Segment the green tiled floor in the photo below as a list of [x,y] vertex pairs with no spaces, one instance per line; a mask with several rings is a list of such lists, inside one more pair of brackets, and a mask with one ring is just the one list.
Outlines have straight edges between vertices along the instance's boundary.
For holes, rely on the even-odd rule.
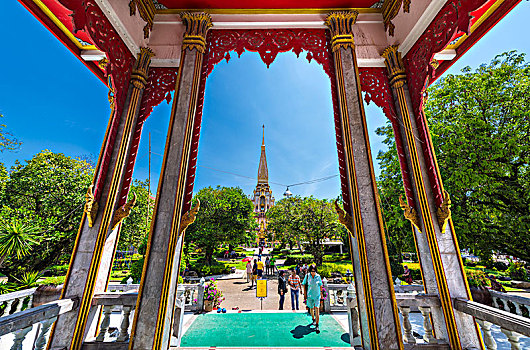
[[330,315],[322,315],[320,322],[320,334],[316,334],[313,327],[309,327],[312,318],[307,314],[297,313],[265,313],[254,312],[246,313],[208,314],[199,315],[182,338],[181,347],[243,347],[247,348],[258,347],[348,347],[348,335],[336,320]]

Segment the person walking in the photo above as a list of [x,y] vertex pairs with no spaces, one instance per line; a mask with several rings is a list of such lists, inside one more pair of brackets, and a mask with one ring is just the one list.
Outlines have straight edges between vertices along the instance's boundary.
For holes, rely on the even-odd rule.
[[271,273],[273,276],[275,273],[276,265],[275,267],[276,262],[276,258],[273,256],[272,256],[270,261],[270,265]]
[[292,310],[299,310],[299,294],[302,286],[301,285],[300,277],[296,274],[296,270],[294,269],[293,269],[288,279],[288,283],[290,287],[291,296],[291,300]]
[[279,304],[279,310],[283,310],[285,295],[287,291],[287,282],[284,276],[285,272],[283,270],[279,272],[278,283],[278,294],[280,295]]
[[257,281],[258,268],[257,264],[257,260],[255,259],[254,258],[254,263],[252,269],[252,280],[251,289],[254,285],[255,281]]
[[306,275],[302,284],[304,287],[304,297],[306,301],[306,304],[308,307],[313,320],[312,325],[316,326],[315,330],[318,335],[320,333],[319,326],[319,312],[321,292],[322,286],[323,284],[320,275],[318,275],[315,266],[311,265],[308,269],[308,274]]
[[252,278],[252,264],[250,260],[248,260],[246,266],[247,283],[249,283]]
[[270,260],[268,255],[265,261],[265,271],[266,275],[269,275],[270,269]]
[[263,276],[264,263],[260,260],[257,263],[257,276],[260,278],[264,277]]

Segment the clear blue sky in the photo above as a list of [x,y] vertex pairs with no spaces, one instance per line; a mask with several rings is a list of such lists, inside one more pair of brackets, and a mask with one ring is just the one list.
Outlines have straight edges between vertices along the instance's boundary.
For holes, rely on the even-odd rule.
[[[293,53],[280,54],[268,70],[256,53],[245,52],[239,60],[235,54],[229,63],[221,62],[207,80],[203,121],[199,152],[198,164],[250,177],[250,179],[218,172],[202,167],[198,168],[195,191],[206,186],[240,186],[249,195],[256,183],[261,140],[261,125],[266,124],[265,132],[270,181],[285,184],[297,183],[338,173],[329,81],[319,64],[306,62],[303,53],[298,60]],[[24,143],[19,151],[0,153],[0,161],[10,167],[16,159],[26,160],[45,148],[72,156],[90,156],[97,159],[110,111],[108,104],[106,87],[27,11],[17,1],[0,1],[0,27],[3,33],[3,53],[0,57],[2,76],[0,80],[0,111],[5,117],[2,122]],[[524,1],[504,19],[448,71],[455,74],[464,66],[476,67],[491,60],[495,55],[507,50],[530,51],[530,41],[524,33],[530,13],[530,4]],[[163,102],[153,113],[146,123],[134,176],[139,179],[147,179],[147,133],[152,132],[152,191],[156,190],[171,107]],[[334,198],[340,193],[339,179],[335,178],[322,183],[291,188],[293,193],[305,196],[312,194],[321,198]],[[383,146],[373,130],[386,122],[382,112],[372,104],[366,109],[374,157]],[[281,198],[286,187],[272,184],[272,189],[276,199]]]

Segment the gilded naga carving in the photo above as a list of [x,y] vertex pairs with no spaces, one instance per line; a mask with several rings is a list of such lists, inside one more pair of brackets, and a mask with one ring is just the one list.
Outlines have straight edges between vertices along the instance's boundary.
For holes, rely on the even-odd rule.
[[97,214],[99,205],[98,204],[95,200],[94,194],[93,193],[93,189],[94,185],[90,185],[85,195],[85,200],[84,213],[86,213],[89,227],[93,227]]
[[339,217],[339,222],[346,227],[346,228],[350,233],[353,236],[355,236],[354,232],[354,228],[353,221],[352,217],[339,206],[337,201],[336,199],[334,203],[335,209]]
[[444,197],[443,201],[441,205],[437,210],[437,215],[439,227],[440,227],[441,233],[445,233],[445,231],[448,221],[451,217],[451,211],[450,209],[451,205],[451,201],[449,195],[447,191],[444,191]]
[[183,215],[180,223],[178,235],[180,236],[186,229],[186,228],[194,222],[196,218],[196,216],[200,208],[200,202],[198,199],[196,205]]
[[408,220],[416,227],[419,232],[421,232],[418,215],[417,214],[416,210],[408,205],[406,201],[404,200],[402,195],[400,195],[399,200],[400,206],[404,212],[404,217]]
[[116,210],[111,226],[113,231],[126,217],[128,217],[132,208],[136,203],[137,197],[135,193],[133,191],[133,198],[125,204]]

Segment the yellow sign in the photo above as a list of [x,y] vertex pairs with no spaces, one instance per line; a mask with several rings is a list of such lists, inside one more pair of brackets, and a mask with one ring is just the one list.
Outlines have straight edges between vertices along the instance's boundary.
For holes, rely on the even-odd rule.
[[256,295],[257,298],[266,298],[267,296],[267,280],[265,279],[259,279],[255,282],[257,282]]

